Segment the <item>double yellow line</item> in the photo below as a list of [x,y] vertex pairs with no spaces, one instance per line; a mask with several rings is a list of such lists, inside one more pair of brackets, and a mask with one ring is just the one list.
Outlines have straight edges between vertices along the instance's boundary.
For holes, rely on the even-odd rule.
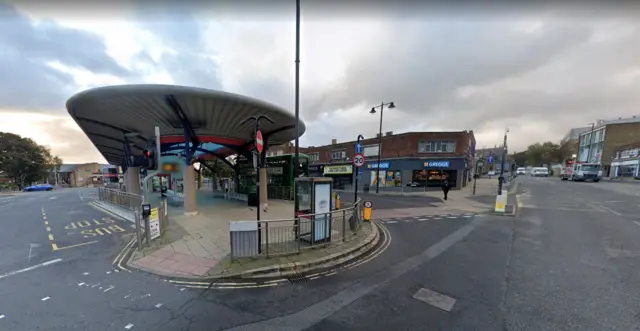
[[50,225],[45,212],[44,208],[41,208],[42,216],[44,223],[45,228],[48,234],[49,241],[51,242],[52,250],[55,251],[82,246],[99,242],[97,241],[92,241],[68,246],[60,247],[55,243],[55,239],[52,233]]

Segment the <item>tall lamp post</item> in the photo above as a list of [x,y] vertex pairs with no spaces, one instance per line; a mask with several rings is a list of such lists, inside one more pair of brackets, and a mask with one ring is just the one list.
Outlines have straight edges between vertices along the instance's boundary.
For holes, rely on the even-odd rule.
[[380,180],[379,173],[380,167],[381,149],[382,135],[382,131],[383,111],[385,106],[390,109],[395,108],[394,102],[385,103],[381,101],[381,104],[377,106],[371,107],[370,114],[376,114],[376,108],[380,108],[380,122],[379,126],[378,147],[378,151],[376,173],[376,194],[380,193],[379,192],[379,186]]
[[595,123],[587,123],[591,125],[590,139],[589,142],[588,157],[587,162],[590,163],[591,161],[592,151],[592,147],[594,134],[593,130],[594,130]]
[[[299,138],[300,134],[299,127],[299,98],[300,56],[300,0],[296,0],[296,21],[295,60],[295,137],[294,178],[299,178]],[[297,217],[298,211],[298,203],[294,203],[294,218]],[[297,201],[297,193],[294,179],[294,201]]]
[[501,195],[502,193],[503,184],[504,180],[504,168],[507,155],[507,135],[509,131],[508,127],[504,135],[503,150],[501,161],[502,162],[501,167],[499,179],[498,178],[499,182],[498,195]]

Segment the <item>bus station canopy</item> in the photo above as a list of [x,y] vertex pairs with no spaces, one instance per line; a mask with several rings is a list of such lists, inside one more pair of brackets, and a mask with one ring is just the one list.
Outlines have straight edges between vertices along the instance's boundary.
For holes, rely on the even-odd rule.
[[[133,154],[139,154],[154,135],[155,125],[160,129],[163,154],[173,151],[180,152],[185,148],[185,136],[197,137],[198,147],[189,142],[190,147],[196,147],[196,156],[204,158],[208,156],[225,157],[234,154],[243,154],[253,148],[255,121],[250,121],[240,126],[240,122],[252,116],[265,115],[274,121],[261,120],[260,124],[264,139],[268,145],[276,145],[288,142],[296,138],[295,119],[293,114],[278,106],[252,98],[230,93],[200,88],[182,86],[141,84],[99,87],[80,92],[70,98],[66,104],[68,112],[91,141],[110,164],[123,165],[125,160],[125,135],[131,144]],[[305,124],[299,120],[299,134],[304,134]]]

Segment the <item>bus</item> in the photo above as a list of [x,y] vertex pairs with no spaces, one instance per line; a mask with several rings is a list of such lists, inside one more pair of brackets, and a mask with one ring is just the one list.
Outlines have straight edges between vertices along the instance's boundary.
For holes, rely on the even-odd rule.
[[[293,200],[294,170],[294,162],[295,154],[274,155],[266,158],[267,179],[268,187],[268,198],[277,199]],[[238,171],[238,185],[237,192],[245,194],[256,193],[256,172],[251,161],[241,156],[238,160],[239,164]],[[307,154],[299,154],[299,177],[307,177],[309,174],[309,159]]]

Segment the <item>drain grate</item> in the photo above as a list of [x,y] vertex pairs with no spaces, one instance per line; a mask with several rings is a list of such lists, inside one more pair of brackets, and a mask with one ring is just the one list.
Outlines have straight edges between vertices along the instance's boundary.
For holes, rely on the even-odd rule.
[[305,274],[303,273],[299,273],[288,276],[287,278],[291,284],[298,284],[307,283],[309,280]]

